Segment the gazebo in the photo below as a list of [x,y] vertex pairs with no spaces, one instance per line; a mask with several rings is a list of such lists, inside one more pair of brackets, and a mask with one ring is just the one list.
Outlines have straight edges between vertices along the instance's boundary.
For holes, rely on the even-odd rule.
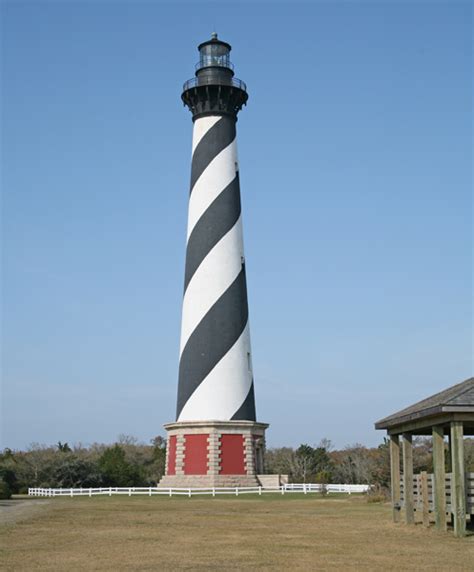
[[[447,389],[410,406],[375,423],[375,429],[385,429],[390,439],[391,489],[393,516],[394,521],[398,522],[401,518],[400,511],[404,508],[405,522],[412,525],[415,521],[415,509],[423,510],[423,523],[429,526],[429,512],[434,513],[436,527],[440,530],[447,530],[447,513],[452,514],[455,536],[461,537],[466,535],[466,516],[470,514],[472,523],[474,511],[474,473],[468,473],[465,469],[463,436],[474,436],[474,378],[470,378]],[[433,440],[433,475],[422,474],[413,475],[413,459],[412,438],[417,435],[431,435]],[[445,445],[445,435],[449,440],[449,460],[450,472],[446,472]],[[400,443],[402,448],[403,474],[400,473]]]

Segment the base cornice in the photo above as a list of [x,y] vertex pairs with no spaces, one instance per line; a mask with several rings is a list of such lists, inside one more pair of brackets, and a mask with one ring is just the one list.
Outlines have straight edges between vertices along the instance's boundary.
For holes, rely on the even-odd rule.
[[189,420],[191,421],[177,421],[162,425],[167,431],[171,431],[175,429],[197,428],[202,429],[210,428],[217,429],[222,428],[226,429],[230,428],[241,429],[251,429],[253,428],[265,430],[269,427],[269,424],[254,421],[240,420],[231,420],[227,421],[217,420],[195,421]]

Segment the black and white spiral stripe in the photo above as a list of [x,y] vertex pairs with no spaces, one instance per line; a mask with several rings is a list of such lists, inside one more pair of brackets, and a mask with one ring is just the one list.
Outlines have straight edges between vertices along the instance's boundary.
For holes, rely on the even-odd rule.
[[246,282],[243,246],[239,179],[237,157],[235,119],[229,116],[204,116],[194,121],[191,187],[189,206],[184,298],[183,303],[177,413],[177,421],[204,420],[255,420],[255,408],[251,359]]

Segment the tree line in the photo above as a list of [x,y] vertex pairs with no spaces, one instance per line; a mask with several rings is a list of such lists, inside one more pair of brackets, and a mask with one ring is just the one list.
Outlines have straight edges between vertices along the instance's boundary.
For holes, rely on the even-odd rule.
[[[33,444],[25,451],[4,450],[0,455],[0,498],[19,493],[27,493],[29,487],[61,488],[100,487],[155,486],[165,472],[166,442],[160,435],[154,438],[147,444],[141,443],[134,437],[121,435],[113,445],[97,444],[71,446],[67,443],[59,442],[54,446]],[[361,444],[355,444],[338,450],[334,448],[330,440],[324,438],[316,445],[302,444],[298,447],[278,447],[268,448],[265,455],[265,472],[269,474],[288,474],[290,482],[345,483],[371,484],[380,489],[388,490],[390,479],[389,445],[387,439],[377,447],[367,447]],[[427,438],[415,438],[413,442],[414,450],[414,473],[422,471],[432,472],[432,441]],[[474,471],[474,439],[464,439],[467,470]],[[449,455],[446,449],[446,458],[449,471]]]
[[155,486],[165,471],[166,441],[160,436],[155,437],[149,444],[140,443],[135,437],[120,435],[115,444],[109,445],[95,443],[88,446],[80,444],[71,447],[68,443],[59,442],[54,446],[33,444],[25,451],[14,451],[6,448],[0,455],[0,496],[5,489],[6,494],[27,493],[29,487],[64,488],[81,488],[115,486],[119,487],[136,486]]

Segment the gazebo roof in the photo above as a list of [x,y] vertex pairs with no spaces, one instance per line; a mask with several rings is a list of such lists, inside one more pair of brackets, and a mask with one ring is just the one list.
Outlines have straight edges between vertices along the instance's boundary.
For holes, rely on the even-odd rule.
[[382,419],[375,423],[375,429],[389,429],[395,426],[417,421],[421,421],[427,418],[436,417],[445,414],[446,416],[457,413],[464,414],[474,414],[474,378],[470,378],[445,390],[420,401],[404,409]]

